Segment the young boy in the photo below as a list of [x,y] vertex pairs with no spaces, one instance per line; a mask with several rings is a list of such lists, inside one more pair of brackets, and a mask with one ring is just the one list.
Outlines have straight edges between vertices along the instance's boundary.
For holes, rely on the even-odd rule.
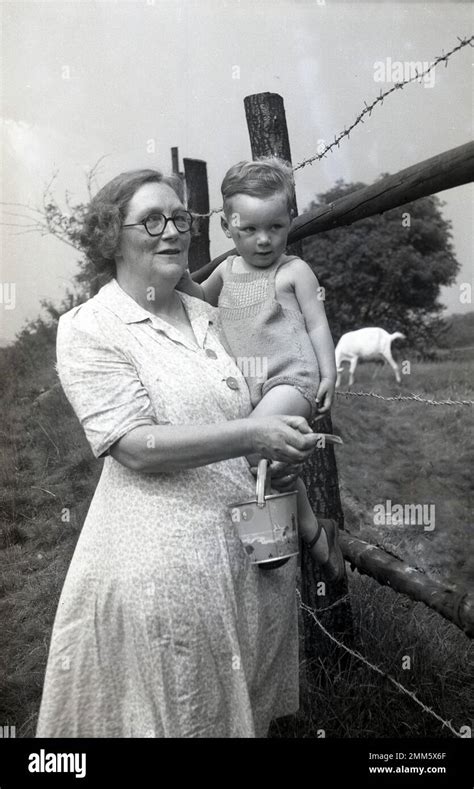
[[[323,413],[329,410],[334,394],[336,372],[334,348],[317,279],[309,266],[301,258],[285,256],[294,194],[294,184],[291,166],[275,156],[253,162],[241,162],[228,169],[222,184],[223,208],[222,227],[227,237],[233,240],[239,256],[231,256],[218,265],[202,285],[193,282],[189,273],[177,284],[180,289],[218,307],[229,352],[237,361],[247,381],[254,409],[251,415],[259,417],[280,414],[296,414],[311,420],[317,411]],[[317,519],[312,511],[303,482],[298,480],[298,518],[302,535],[316,561],[322,565],[329,580],[340,580],[344,574],[344,562],[338,542],[338,528],[334,521]],[[255,466],[258,459],[253,457],[248,461]]]

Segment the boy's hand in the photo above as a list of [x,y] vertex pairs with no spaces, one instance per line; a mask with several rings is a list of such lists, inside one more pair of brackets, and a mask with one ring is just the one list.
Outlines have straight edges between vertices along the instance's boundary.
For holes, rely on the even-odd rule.
[[316,401],[318,404],[318,409],[319,413],[325,413],[329,411],[333,402],[335,387],[335,380],[322,378],[318,389]]

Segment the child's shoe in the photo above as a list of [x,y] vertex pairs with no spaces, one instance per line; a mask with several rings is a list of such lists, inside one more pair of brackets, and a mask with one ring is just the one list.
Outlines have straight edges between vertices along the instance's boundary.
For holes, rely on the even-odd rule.
[[328,559],[319,565],[323,571],[328,581],[333,582],[340,582],[345,576],[345,565],[344,558],[339,543],[338,535],[339,529],[335,520],[317,517],[318,527],[316,534],[309,543],[305,543],[309,551],[313,547],[319,538],[323,528],[326,536],[328,547]]

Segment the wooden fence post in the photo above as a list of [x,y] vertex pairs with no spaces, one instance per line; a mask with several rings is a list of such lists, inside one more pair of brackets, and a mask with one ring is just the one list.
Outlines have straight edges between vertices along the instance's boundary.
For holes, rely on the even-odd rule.
[[[248,96],[244,100],[253,158],[275,154],[291,162],[291,155],[283,101],[278,94],[265,93]],[[352,638],[352,614],[347,595],[347,580],[335,585],[327,584],[325,596],[318,593],[321,589],[320,583],[324,578],[309,552],[303,548],[301,554],[301,593],[303,602],[315,610],[321,609],[320,619],[327,628],[347,640]],[[334,518],[342,530],[344,520],[339,491],[337,469],[333,445],[328,444],[325,449],[316,449],[305,465],[302,475],[307,488],[310,502],[316,514]],[[310,616],[304,612],[305,653],[310,665],[312,660],[333,652],[331,643],[316,626]],[[311,425],[315,431],[333,433],[331,419],[329,415]],[[330,611],[322,611],[333,605]]]
[[[188,207],[190,211],[201,214],[209,213],[209,195],[206,162],[197,159],[183,158],[187,196]],[[189,268],[192,273],[210,261],[209,217],[200,217],[197,221],[197,234],[192,236],[189,252]]]
[[[267,93],[254,94],[244,98],[244,104],[253,160],[263,156],[275,155],[291,163],[291,152],[283,100],[279,94]],[[289,253],[303,257],[303,248],[301,242],[296,242],[288,248]],[[294,218],[298,215],[296,195],[293,204]]]
[[179,151],[178,147],[171,147],[172,173],[179,175],[184,179],[184,173],[180,172],[179,167]]

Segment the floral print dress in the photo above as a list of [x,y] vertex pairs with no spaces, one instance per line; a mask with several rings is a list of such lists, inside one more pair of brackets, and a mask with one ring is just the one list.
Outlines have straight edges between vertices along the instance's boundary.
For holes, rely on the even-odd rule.
[[246,417],[252,411],[247,386],[238,367],[224,349],[218,310],[185,294],[180,295],[197,339],[197,348],[174,327],[143,309],[113,279],[93,298],[60,317],[57,348],[58,375],[96,457],[105,457],[103,470],[66,577],[54,623],[37,730],[38,737],[266,737],[270,720],[298,709],[298,646],[295,580],[297,559],[266,573],[251,565],[230,517],[229,504],[254,497],[255,482],[244,457],[190,469],[149,474],[127,469],[108,454],[111,445],[136,426],[163,424],[212,424]]

